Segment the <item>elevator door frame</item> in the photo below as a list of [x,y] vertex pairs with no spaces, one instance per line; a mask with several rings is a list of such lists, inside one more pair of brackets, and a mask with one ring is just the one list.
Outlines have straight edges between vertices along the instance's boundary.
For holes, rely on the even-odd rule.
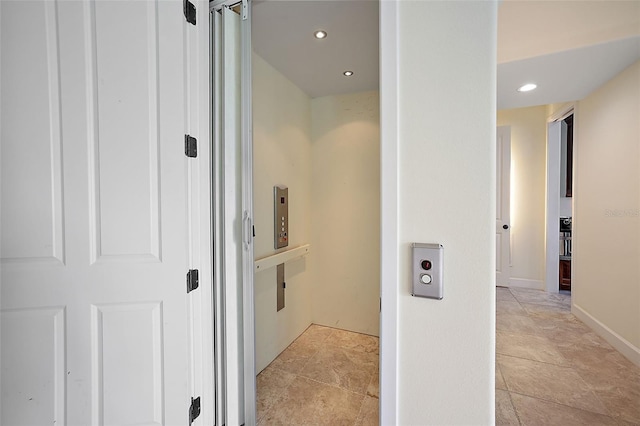
[[[398,203],[398,93],[399,78],[398,73],[399,30],[398,25],[398,3],[380,1],[380,76],[381,162],[381,281],[380,285],[381,299],[380,332],[380,424],[398,424],[397,408],[399,395],[397,380],[398,358],[398,314],[399,292],[397,285],[399,270],[398,248],[399,244],[398,215],[397,207]],[[251,73],[251,0],[246,0],[246,9],[248,24],[243,26],[242,58],[243,62],[242,125],[243,152],[242,171],[246,187],[243,186],[242,202],[247,212],[243,229],[247,245],[243,259],[244,276],[242,282],[243,293],[242,324],[235,325],[243,330],[244,374],[244,401],[245,425],[255,424],[255,405],[256,399],[255,376],[255,337],[253,287],[253,247],[250,230],[253,215],[252,160]],[[210,3],[210,10],[214,10],[222,5],[238,4],[238,1],[216,0]]]
[[[256,423],[256,393],[255,350],[253,252],[253,180],[251,92],[251,0],[216,0],[209,3],[210,54],[211,110],[213,164],[212,177],[212,193],[213,220],[214,237],[212,241],[214,248],[213,262],[215,283],[216,369],[219,373],[216,385],[216,402],[219,414],[217,424],[241,424],[252,425]],[[239,62],[239,93],[230,94],[225,92],[237,90],[223,78],[225,74],[224,54],[214,51],[226,52],[225,34],[216,30],[215,23],[222,21],[215,16],[224,9],[236,11],[240,17],[240,35]],[[225,98],[237,96],[240,104],[239,115],[232,118],[240,121],[240,142],[231,148],[226,140],[224,116],[227,112],[224,107]],[[226,147],[234,151],[233,155],[238,162],[229,167],[223,161]],[[241,304],[227,297],[230,292],[240,295]],[[228,273],[231,268],[241,268],[240,276]],[[234,188],[230,188],[224,176],[234,179]],[[241,256],[231,256],[231,266],[226,255],[240,252]],[[235,184],[239,182],[240,191],[236,190]]]

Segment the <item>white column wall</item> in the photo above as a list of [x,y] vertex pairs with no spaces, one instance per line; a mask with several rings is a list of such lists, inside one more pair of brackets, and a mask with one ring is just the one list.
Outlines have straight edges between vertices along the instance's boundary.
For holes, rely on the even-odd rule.
[[[495,258],[494,235],[495,211],[496,59],[497,2],[399,1],[396,26],[399,36],[397,65],[398,79],[398,116],[386,115],[383,105],[381,125],[383,130],[382,153],[389,144],[397,144],[398,160],[398,206],[387,205],[383,196],[383,211],[398,208],[399,235],[397,248],[398,266],[397,280],[388,281],[383,278],[382,286],[395,287],[399,301],[397,318],[384,317],[385,301],[383,300],[383,323],[398,321],[398,424],[492,424],[494,420],[495,294]],[[413,241],[444,244],[444,300],[416,299],[410,295],[410,245]],[[397,140],[385,133],[385,127],[398,119]],[[393,169],[383,169],[382,185],[395,179]],[[382,92],[397,82],[387,79],[383,61]],[[381,45],[394,36],[383,27]],[[394,255],[386,256],[384,246],[382,262],[395,262]],[[391,404],[383,395],[382,405]],[[383,383],[388,374],[383,370]]]

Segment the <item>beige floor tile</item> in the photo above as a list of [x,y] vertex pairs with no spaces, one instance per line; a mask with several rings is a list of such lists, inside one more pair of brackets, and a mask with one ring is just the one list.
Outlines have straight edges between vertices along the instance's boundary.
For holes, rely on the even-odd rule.
[[314,341],[301,340],[298,338],[275,359],[271,364],[273,367],[296,374],[301,371],[304,366],[312,356],[316,354],[322,345],[320,342]]
[[496,390],[495,403],[495,422],[496,426],[504,425],[505,426],[518,425],[520,424],[510,398],[509,392],[502,390]]
[[591,332],[591,329],[573,315],[567,315],[565,318],[553,317],[542,318],[531,314],[530,317],[538,327],[544,331],[546,335],[553,337],[553,336],[558,335],[562,336],[561,339],[567,334],[579,335]]
[[356,422],[356,426],[379,426],[379,399],[368,396],[365,396],[361,408],[358,418]]
[[497,305],[497,314],[525,315],[527,315],[527,311],[516,301],[500,301]]
[[607,389],[596,389],[595,392],[608,410],[611,415],[619,419],[635,424],[640,425],[640,381],[634,379],[633,381],[620,381],[614,386]]
[[496,361],[495,370],[495,388],[498,389],[503,390],[507,390],[500,368],[497,362]]
[[610,417],[604,415],[578,409],[514,393],[511,396],[517,414],[523,426],[529,425],[534,426],[548,425],[569,426],[596,425],[618,425],[617,421]]
[[570,309],[571,300],[569,295],[549,293],[539,290],[535,290],[515,288],[510,288],[511,292],[518,302],[522,303],[537,304],[559,307],[565,307]]
[[332,334],[326,339],[325,344],[331,346],[357,350],[363,352],[379,354],[379,338],[374,336],[337,329],[333,329]]
[[640,368],[634,365],[622,355],[614,349],[603,347],[585,347],[581,345],[563,346],[559,345],[558,350],[568,359],[570,359],[572,364],[585,380],[589,384],[594,388],[601,387],[607,388],[616,385],[617,382],[633,378],[636,382],[640,383]]
[[261,419],[285,390],[292,382],[296,377],[294,374],[269,366],[258,375],[256,380],[257,384],[257,395],[256,404],[257,418]]
[[564,319],[572,316],[569,309],[565,306],[553,306],[537,304],[525,303],[521,303],[521,305],[525,310],[529,316],[533,317],[537,317],[545,319],[548,318],[553,318]]
[[328,327],[315,324],[311,324],[296,340],[302,343],[310,345],[323,344],[326,340],[333,332],[335,329]]
[[530,360],[500,355],[498,361],[504,379],[509,391],[518,393],[601,414],[607,414],[607,410],[601,401],[581,377],[571,368],[548,364]]
[[558,365],[567,366],[571,365],[557,349],[557,348],[551,341],[546,338],[541,336],[518,334],[498,331],[496,334],[496,343],[497,341],[496,352],[499,354],[554,364]]
[[263,425],[340,425],[349,426],[355,423],[360,412],[364,396],[349,391],[301,377],[297,377],[267,412],[259,423]]
[[496,287],[496,299],[499,301],[504,301],[517,302],[517,301],[508,288],[504,287]]
[[552,328],[548,327],[542,332],[547,338],[555,343],[559,348],[566,347],[577,346],[586,350],[595,347],[600,347],[609,349],[613,349],[609,344],[592,331],[586,331],[570,330],[560,326],[557,328]]
[[379,368],[374,368],[374,370],[373,375],[367,388],[366,394],[369,396],[376,398],[379,398]]
[[504,314],[496,314],[496,330],[500,331],[516,333],[529,334],[536,335],[540,334],[540,330],[534,321],[527,316]]
[[355,349],[347,349],[329,346],[320,349],[320,351],[309,360],[299,374],[304,377],[340,387],[361,394],[365,394],[373,376],[378,367],[378,355],[374,353],[366,352]]

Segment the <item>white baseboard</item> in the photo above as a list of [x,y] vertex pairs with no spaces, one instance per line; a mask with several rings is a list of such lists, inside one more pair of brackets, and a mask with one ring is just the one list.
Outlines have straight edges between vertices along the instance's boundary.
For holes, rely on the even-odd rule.
[[640,367],[640,348],[638,348],[595,318],[578,305],[572,303],[572,313],[602,337],[617,350],[635,364]]
[[520,278],[509,278],[508,282],[508,286],[511,287],[530,289],[540,290],[544,290],[544,282],[541,280],[535,280]]

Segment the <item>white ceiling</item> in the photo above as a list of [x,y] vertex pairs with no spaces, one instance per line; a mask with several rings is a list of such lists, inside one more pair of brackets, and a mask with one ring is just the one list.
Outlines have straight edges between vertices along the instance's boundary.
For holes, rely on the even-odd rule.
[[[640,1],[599,0],[595,1],[556,1],[502,0],[499,12],[498,45],[498,108],[503,109],[579,100],[640,58]],[[253,5],[253,45],[255,52],[312,97],[378,89],[378,0],[254,0]],[[526,81],[538,83],[538,89],[528,93],[520,93],[515,90]],[[328,38],[317,41],[312,34],[317,28],[328,31]],[[342,72],[348,69],[354,71],[353,77],[343,77]]]
[[[259,0],[253,3],[252,43],[255,52],[309,95],[313,97],[378,89],[379,85],[378,44],[379,35],[378,26],[378,0],[347,0],[329,1],[299,0],[295,1]],[[322,40],[314,39],[313,32],[319,29],[325,30],[329,36]],[[347,70],[353,71],[354,75],[348,78],[342,74]]]
[[[640,59],[640,36],[624,39],[520,60],[498,64],[497,73],[497,109],[506,109],[573,101],[582,99],[636,61]],[[538,88],[534,91],[523,93],[516,91],[520,86],[530,82],[537,84]]]

